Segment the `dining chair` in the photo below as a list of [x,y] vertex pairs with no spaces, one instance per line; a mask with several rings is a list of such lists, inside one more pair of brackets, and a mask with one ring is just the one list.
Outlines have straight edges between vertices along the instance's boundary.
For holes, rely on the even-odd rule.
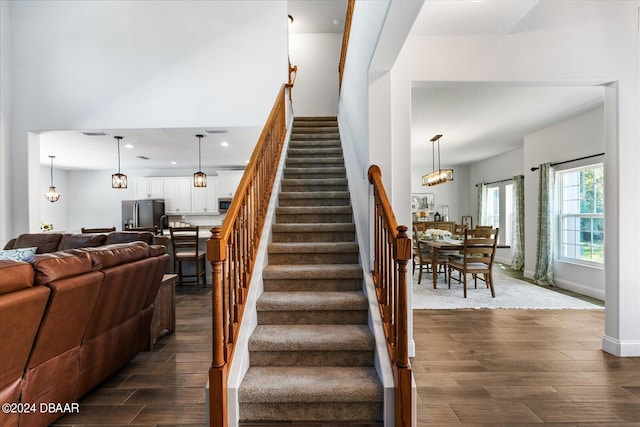
[[[174,274],[178,274],[178,284],[182,285],[185,283],[195,283],[198,290],[200,285],[200,278],[202,278],[203,286],[206,286],[206,252],[199,250],[199,227],[171,227],[169,228],[173,252],[174,264],[173,270]],[[184,274],[182,268],[184,262],[195,262],[195,274]],[[188,281],[184,280],[185,278],[194,279]]]
[[431,254],[422,249],[423,244],[422,246],[416,237],[413,246],[413,274],[415,274],[416,265],[419,267],[418,284],[421,284],[421,281],[423,273],[423,269],[427,268],[427,272],[429,272],[431,267]]
[[81,227],[81,233],[85,234],[88,233],[106,233],[111,232],[116,230],[116,229],[115,225],[114,227],[106,228],[89,228]]
[[[478,275],[484,276],[480,280],[485,281],[487,286],[491,291],[492,297],[495,297],[495,292],[492,275],[492,269],[499,230],[498,228],[478,228],[465,230],[462,254],[461,259],[451,259],[448,264],[448,286],[451,287],[451,278],[463,284],[464,297],[467,298],[467,275],[472,274],[474,281],[474,287],[477,288]],[[460,273],[458,278],[452,277],[452,270],[456,270]]]
[[[425,268],[427,273],[432,272],[432,254],[430,249],[426,243],[420,241],[418,232],[416,227],[413,227],[413,274],[415,274],[416,265],[419,266],[418,284],[421,284],[422,275]],[[448,261],[448,257],[444,256],[438,256],[438,262],[439,270],[437,274],[444,273],[446,278],[446,265]]]

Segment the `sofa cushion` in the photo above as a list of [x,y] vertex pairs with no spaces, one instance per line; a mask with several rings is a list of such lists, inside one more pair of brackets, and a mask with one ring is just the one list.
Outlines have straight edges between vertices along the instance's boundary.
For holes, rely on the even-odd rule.
[[12,239],[8,241],[5,245],[3,249],[6,250],[15,248],[14,247],[14,245],[17,239],[16,238],[12,238]]
[[27,260],[32,264],[35,271],[35,285],[41,285],[46,284],[56,280],[75,276],[81,274],[91,272],[92,268],[91,260],[88,254],[79,251],[78,253],[58,252],[46,254],[37,254]]
[[157,245],[153,244],[155,245],[149,245],[149,255],[152,256],[159,256],[165,254],[167,250],[167,247],[163,245]]
[[153,240],[154,234],[150,232],[144,231],[116,231],[107,234],[107,237],[105,243],[106,245],[120,243],[125,243],[137,241],[141,241],[146,243],[151,244]]
[[107,236],[106,234],[96,233],[88,233],[84,234],[64,234],[58,246],[58,250],[77,249],[75,248],[94,247],[104,245],[106,240]]
[[32,287],[34,278],[34,271],[31,265],[26,262],[10,260],[0,260],[0,294],[10,293],[15,291]]
[[16,249],[0,250],[0,260],[10,260],[21,261],[30,256],[34,255],[37,251],[37,247],[32,247],[30,248],[22,248]]
[[77,250],[87,252],[91,259],[93,270],[103,270],[118,265],[135,261],[149,257],[149,247],[145,242],[134,241],[136,242],[107,245],[95,248],[88,248]]
[[38,247],[37,254],[55,252],[62,237],[62,233],[27,233],[18,236],[14,244],[13,248],[23,248]]

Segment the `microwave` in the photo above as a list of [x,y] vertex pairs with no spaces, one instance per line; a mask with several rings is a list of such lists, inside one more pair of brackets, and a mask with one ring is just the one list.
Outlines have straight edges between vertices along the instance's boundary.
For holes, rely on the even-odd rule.
[[218,201],[218,207],[219,212],[227,212],[230,207],[232,199],[230,198],[219,198]]

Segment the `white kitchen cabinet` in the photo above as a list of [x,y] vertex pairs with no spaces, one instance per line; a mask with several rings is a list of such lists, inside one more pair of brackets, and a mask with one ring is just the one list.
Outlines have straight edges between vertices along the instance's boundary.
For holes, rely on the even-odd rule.
[[136,180],[135,187],[135,199],[160,199],[164,198],[164,178],[140,178]]
[[207,176],[207,187],[194,187],[192,186],[191,209],[192,214],[218,214],[218,196],[219,178],[216,176]]
[[168,214],[187,214],[191,212],[191,178],[186,177],[184,178],[164,178],[164,185],[165,212]]
[[219,178],[220,184],[219,197],[233,197],[238,186],[244,173],[244,170],[235,170],[233,171],[217,171]]

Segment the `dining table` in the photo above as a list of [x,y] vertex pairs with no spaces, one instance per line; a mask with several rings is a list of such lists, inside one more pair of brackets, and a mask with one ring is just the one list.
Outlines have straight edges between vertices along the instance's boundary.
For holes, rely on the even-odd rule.
[[463,248],[464,244],[463,240],[447,239],[442,240],[438,239],[420,239],[420,242],[425,244],[431,248],[431,267],[433,279],[433,288],[436,289],[437,285],[438,259],[438,253],[448,251],[459,251]]

